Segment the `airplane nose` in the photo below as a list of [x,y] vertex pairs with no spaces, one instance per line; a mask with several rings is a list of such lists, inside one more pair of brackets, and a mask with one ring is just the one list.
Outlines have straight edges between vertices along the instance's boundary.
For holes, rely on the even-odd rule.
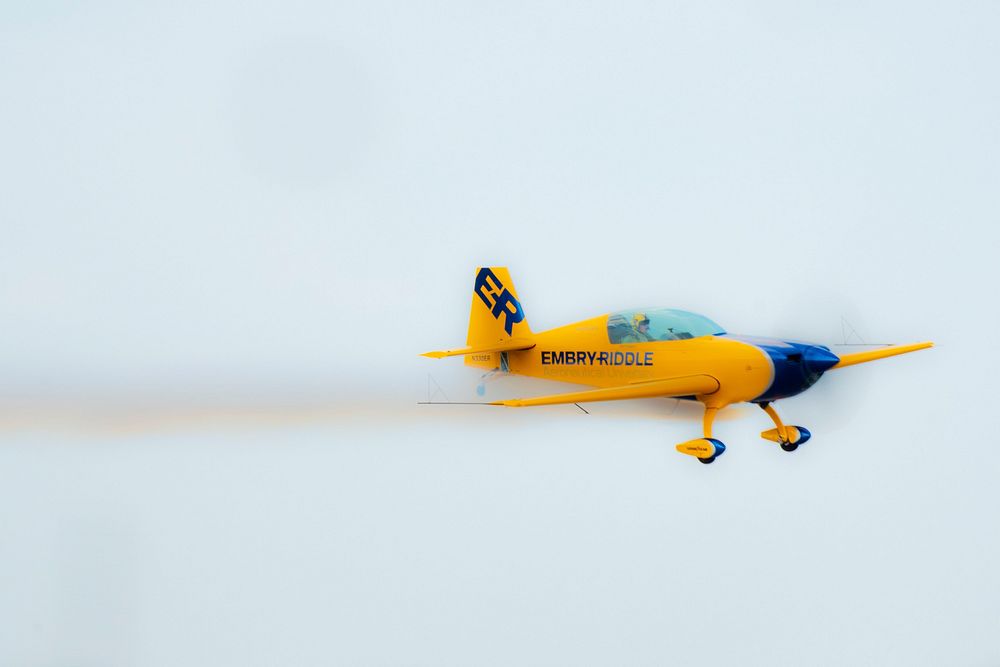
[[750,343],[757,346],[769,356],[773,370],[773,374],[770,386],[755,401],[772,401],[796,395],[806,390],[818,381],[824,372],[840,362],[840,359],[825,346],[808,342],[766,339],[746,338]]
[[810,371],[814,373],[821,374],[835,365],[841,360],[828,349],[821,346],[812,345],[804,350],[803,360]]

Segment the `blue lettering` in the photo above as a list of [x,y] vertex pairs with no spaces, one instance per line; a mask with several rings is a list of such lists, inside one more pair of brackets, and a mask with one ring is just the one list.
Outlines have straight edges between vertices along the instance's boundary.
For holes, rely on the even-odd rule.
[[504,288],[490,268],[482,267],[476,277],[474,291],[488,308],[492,310],[496,299],[496,295]]
[[513,325],[524,321],[524,314],[522,306],[509,290],[505,288],[496,276],[489,268],[482,267],[476,277],[474,291],[490,310],[495,319],[499,319],[502,313],[504,317],[504,328],[508,336],[512,334]]
[[492,312],[495,318],[499,319],[502,312],[505,316],[504,321],[504,328],[508,336],[512,334],[513,325],[524,320],[524,313],[521,304],[513,296],[509,291],[505,289],[498,298]]

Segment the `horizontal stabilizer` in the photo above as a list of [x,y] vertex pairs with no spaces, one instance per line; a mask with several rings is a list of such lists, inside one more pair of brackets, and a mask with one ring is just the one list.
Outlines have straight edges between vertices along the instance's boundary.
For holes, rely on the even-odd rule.
[[845,367],[920,350],[929,348],[933,346],[933,342],[921,342],[912,344],[891,346],[889,347],[843,355],[838,355],[841,360],[830,369],[844,368]]
[[472,354],[482,354],[496,352],[505,352],[530,349],[536,345],[533,341],[525,339],[508,339],[489,344],[475,345],[457,349],[427,352],[422,354],[422,356],[436,358]]
[[707,375],[688,376],[648,381],[613,387],[522,399],[514,399],[494,402],[491,404],[512,407],[520,407],[600,401],[662,397],[672,397],[710,394],[718,390],[720,385],[716,379]]

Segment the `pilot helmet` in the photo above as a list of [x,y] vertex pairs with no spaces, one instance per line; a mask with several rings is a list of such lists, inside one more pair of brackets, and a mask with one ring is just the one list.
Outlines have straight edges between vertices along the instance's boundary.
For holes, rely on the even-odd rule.
[[634,329],[638,329],[641,324],[649,325],[649,320],[645,313],[639,312],[634,314],[632,324]]

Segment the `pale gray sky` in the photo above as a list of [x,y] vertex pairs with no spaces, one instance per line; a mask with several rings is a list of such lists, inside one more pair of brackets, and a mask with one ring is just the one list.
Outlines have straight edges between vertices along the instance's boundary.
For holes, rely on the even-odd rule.
[[[0,663],[13,665],[518,664],[554,665],[995,664],[1000,658],[999,454],[988,419],[1000,357],[995,345],[1000,149],[1000,6],[995,3],[318,3],[73,3],[9,2],[0,12],[0,230]],[[806,395],[778,405],[788,421],[811,428],[814,441],[788,455],[757,437],[770,422],[756,409],[734,409],[717,428],[730,450],[715,466],[702,466],[672,450],[699,430],[698,412],[666,402],[530,410],[416,409],[430,375],[453,396],[471,392],[478,377],[455,360],[431,361],[416,353],[463,343],[475,265],[508,265],[535,330],[639,303],[701,311],[731,331],[839,343],[843,316],[869,341],[936,341],[934,350],[832,373]],[[504,379],[489,385],[493,396],[559,391],[560,385]]]

